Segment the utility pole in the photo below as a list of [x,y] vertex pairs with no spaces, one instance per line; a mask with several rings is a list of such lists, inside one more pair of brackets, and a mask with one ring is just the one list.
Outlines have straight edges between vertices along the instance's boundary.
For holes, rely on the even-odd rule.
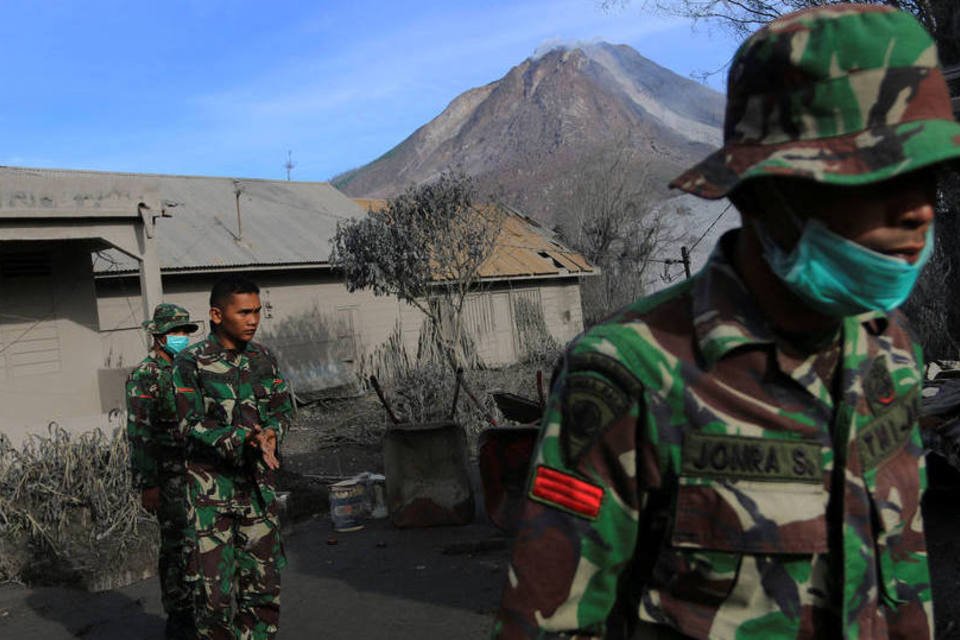
[[667,268],[670,265],[679,263],[683,264],[686,278],[688,279],[691,277],[690,256],[687,246],[681,246],[681,259],[667,259],[662,261]]
[[291,181],[291,171],[296,165],[292,160],[292,152],[288,149],[288,157],[286,163],[283,165],[286,170],[286,178],[288,182]]

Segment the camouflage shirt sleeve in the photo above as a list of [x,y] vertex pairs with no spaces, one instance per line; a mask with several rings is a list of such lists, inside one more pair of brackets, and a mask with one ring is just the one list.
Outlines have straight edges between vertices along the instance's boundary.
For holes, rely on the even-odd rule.
[[178,356],[174,364],[173,381],[180,434],[189,449],[197,447],[214,452],[216,456],[236,467],[244,464],[244,444],[250,431],[247,427],[233,424],[231,413],[224,404],[206,397],[205,389],[198,373],[197,361],[193,352],[185,351]]
[[143,375],[139,369],[133,372],[126,382],[125,391],[127,414],[126,430],[130,447],[130,466],[133,486],[141,490],[158,486],[158,467],[155,455],[152,429],[157,388],[156,380],[152,376]]
[[261,419],[261,426],[266,429],[272,429],[277,432],[278,442],[282,442],[293,411],[292,399],[287,381],[282,376],[276,359],[270,351],[264,349],[264,357],[269,365],[267,371],[255,383],[255,394]]
[[615,358],[574,345],[558,373],[544,417],[543,425],[527,488],[527,498],[494,631],[495,638],[607,638],[610,616],[618,609],[619,583],[633,568],[638,534],[641,496],[637,467],[637,437],[642,393],[636,378]]

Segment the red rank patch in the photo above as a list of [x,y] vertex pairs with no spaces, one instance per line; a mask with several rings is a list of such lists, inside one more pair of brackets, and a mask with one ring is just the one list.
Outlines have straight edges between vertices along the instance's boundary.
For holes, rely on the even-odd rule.
[[534,477],[531,497],[579,515],[592,519],[598,515],[604,492],[601,487],[584,481],[569,474],[543,466],[539,466]]

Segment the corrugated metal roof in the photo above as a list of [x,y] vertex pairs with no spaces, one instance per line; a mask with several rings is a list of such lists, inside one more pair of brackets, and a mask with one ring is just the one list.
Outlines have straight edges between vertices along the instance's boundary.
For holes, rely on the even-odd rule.
[[[565,246],[555,238],[553,233],[539,225],[536,221],[507,207],[501,230],[493,253],[480,269],[480,277],[490,279],[528,277],[543,277],[573,275],[593,275],[598,271],[580,254]],[[356,202],[368,211],[377,211],[386,206],[386,200],[357,198]]]
[[[8,168],[3,166],[0,170],[0,200],[4,206],[11,202],[28,216],[40,216],[45,209],[66,212],[74,202],[75,216],[87,216],[89,212],[137,210],[137,202],[147,197],[152,210],[159,212],[161,207],[172,217],[157,219],[158,251],[162,270],[184,270],[247,266],[328,263],[337,222],[364,216],[365,210],[329,184],[228,178]],[[95,265],[97,273],[123,272],[137,269],[136,261],[118,251],[109,249]],[[28,210],[24,207],[30,202],[35,204]]]
[[[337,222],[365,216],[367,210],[383,208],[385,200],[350,199],[328,183],[315,183],[208,177],[0,167],[0,218],[5,210],[11,215],[33,217],[96,217],[118,213],[136,215],[138,202],[146,202],[156,213],[163,209],[171,216],[157,219],[156,231],[161,268],[165,271],[183,271],[255,266],[328,264]],[[554,239],[553,234],[522,214],[508,210],[494,253],[480,271],[483,278],[542,277],[591,274],[597,271],[585,258]],[[94,270],[100,274],[136,271],[137,261],[116,250],[107,250],[95,261]]]

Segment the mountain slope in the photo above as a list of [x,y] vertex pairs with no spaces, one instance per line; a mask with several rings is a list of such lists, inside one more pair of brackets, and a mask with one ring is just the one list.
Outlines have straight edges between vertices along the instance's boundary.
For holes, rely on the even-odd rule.
[[351,196],[390,197],[412,183],[430,180],[449,167],[459,166],[489,188],[497,188],[508,202],[543,222],[552,223],[557,205],[563,201],[584,160],[621,148],[629,148],[637,177],[643,177],[659,196],[667,196],[666,181],[720,145],[723,113],[723,96],[651,62],[626,45],[600,44],[574,48],[559,48],[515,66],[501,79],[458,96],[442,113],[383,156],[365,166],[334,178],[334,184]]

